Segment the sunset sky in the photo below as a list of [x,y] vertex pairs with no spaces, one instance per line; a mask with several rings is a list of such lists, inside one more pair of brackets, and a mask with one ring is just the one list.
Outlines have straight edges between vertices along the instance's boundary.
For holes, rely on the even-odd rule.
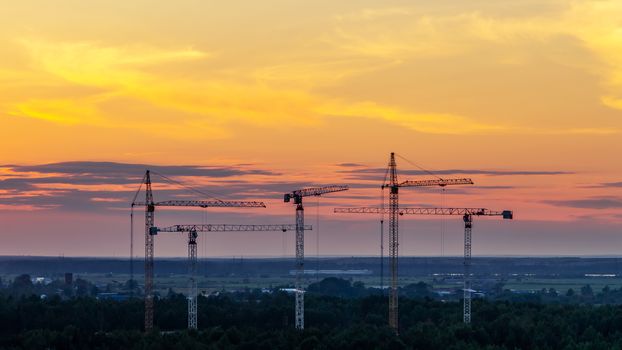
[[[264,200],[269,208],[249,210],[157,210],[157,225],[196,223],[294,223],[294,206],[283,202],[283,193],[310,185],[349,184],[352,190],[307,200],[307,223],[320,224],[320,255],[378,255],[379,216],[332,214],[334,206],[379,206],[382,181],[390,152],[396,152],[400,180],[430,178],[415,165],[434,171],[441,177],[471,177],[475,186],[446,189],[405,189],[400,193],[403,206],[449,206],[515,210],[515,221],[475,218],[473,255],[619,255],[622,248],[622,2],[618,0],[571,1],[543,0],[521,1],[322,1],[221,1],[19,0],[0,4],[0,255],[128,256],[129,245],[129,206],[146,168],[225,199]],[[403,216],[400,224],[401,254],[422,256],[462,254],[462,223],[459,217],[447,218],[444,236],[441,219]],[[293,233],[215,233],[202,237],[200,256],[277,256],[293,254]],[[187,250],[182,234],[157,237],[156,256],[183,256]],[[203,197],[153,177],[155,200]],[[142,255],[143,213],[136,211],[136,255]],[[307,233],[307,255],[316,255],[316,232]]]

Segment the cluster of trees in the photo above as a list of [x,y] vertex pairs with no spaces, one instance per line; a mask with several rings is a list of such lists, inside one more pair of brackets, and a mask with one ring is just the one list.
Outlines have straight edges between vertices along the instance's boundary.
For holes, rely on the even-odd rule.
[[[366,288],[363,282],[359,281],[352,282],[344,279],[333,277],[328,277],[318,282],[312,283],[306,289],[308,293],[346,298],[357,298],[382,294],[382,290],[375,288]],[[432,286],[423,282],[409,284],[399,289],[399,295],[412,298],[439,298],[439,295],[433,292]],[[458,297],[456,293],[456,298]]]
[[493,300],[504,300],[516,302],[550,303],[559,304],[586,304],[601,305],[606,304],[613,305],[622,304],[622,288],[618,289],[612,288],[608,286],[603,287],[600,291],[596,291],[588,284],[576,289],[570,288],[564,291],[559,291],[553,288],[544,288],[538,291],[528,293],[524,292],[520,293],[505,289],[492,293],[486,297]]
[[[469,326],[462,325],[462,303],[436,300],[429,285],[418,283],[402,287],[400,303],[400,336],[395,335],[386,325],[388,300],[376,290],[366,288],[362,283],[333,278],[329,278],[310,285],[305,300],[305,319],[307,327],[302,333],[293,329],[293,296],[283,292],[266,293],[256,290],[199,298],[199,331],[187,332],[187,300],[183,295],[172,292],[165,298],[156,300],[155,332],[146,335],[142,330],[144,304],[139,298],[125,301],[98,300],[90,295],[88,283],[83,293],[77,293],[77,286],[72,286],[74,293],[71,298],[55,294],[43,299],[38,295],[23,296],[30,287],[35,293],[39,287],[23,277],[19,277],[0,293],[0,349],[324,349],[618,349],[622,349],[622,305],[605,305],[620,298],[622,291],[606,288],[596,294],[588,285],[577,292],[558,293],[551,290],[530,294],[532,301],[514,302],[507,300],[474,300],[473,323]],[[514,296],[502,290],[498,298]],[[578,298],[582,303],[565,303],[573,298]]]
[[[485,299],[500,301],[566,304],[592,304],[596,305],[609,304],[622,304],[622,288],[616,289],[606,286],[599,291],[595,291],[589,284],[583,286],[575,290],[571,288],[563,291],[558,291],[553,288],[544,288],[538,291],[528,292],[518,292],[503,288],[503,283],[499,283],[485,292]],[[353,282],[343,279],[330,277],[309,285],[307,289],[309,293],[347,298],[357,298],[381,294],[380,289],[368,288],[360,281]],[[461,289],[456,289],[453,293],[440,295],[435,293],[431,285],[423,282],[419,282],[406,285],[399,288],[400,296],[408,298],[428,298],[438,300],[450,300],[457,301],[461,299],[463,295]]]
[[43,279],[43,281],[38,281],[27,274],[15,276],[14,280],[5,285],[0,282],[0,293],[3,295],[9,295],[15,297],[37,295],[41,297],[47,297],[55,295],[59,296],[64,299],[79,297],[95,297],[100,293],[116,293],[130,295],[132,291],[137,295],[142,293],[136,281],[129,280],[124,283],[109,283],[99,287],[89,281],[82,278],[77,278],[71,281],[67,281],[59,279]]
[[304,332],[293,330],[293,297],[285,293],[266,293],[251,291],[247,293],[224,294],[199,300],[199,331],[186,332],[186,300],[183,295],[175,294],[156,302],[155,324],[160,332],[142,334],[143,304],[139,299],[120,302],[83,297],[64,300],[57,296],[44,299],[35,296],[16,298],[9,296],[0,296],[0,348],[113,349],[363,349],[369,348],[396,349],[622,349],[622,306],[573,305],[475,300],[473,325],[467,327],[461,323],[461,304],[456,302],[443,302],[425,298],[401,298],[400,303],[400,333],[399,337],[386,327],[387,299],[381,296],[349,298],[310,294],[306,297],[306,328]]

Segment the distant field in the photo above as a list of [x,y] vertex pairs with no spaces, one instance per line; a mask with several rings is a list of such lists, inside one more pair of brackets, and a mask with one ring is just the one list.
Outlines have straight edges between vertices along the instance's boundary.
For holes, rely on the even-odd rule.
[[[504,281],[504,288],[522,291],[536,291],[546,288],[554,288],[560,292],[566,292],[570,287],[576,291],[586,284],[590,284],[594,292],[599,292],[603,287],[622,288],[622,260],[616,257],[596,258],[566,257],[552,258],[476,257],[473,261],[473,273],[481,278],[489,288],[499,281]],[[129,259],[97,258],[0,257],[0,276],[4,282],[14,279],[19,274],[27,273],[34,277],[44,277],[63,280],[65,272],[73,272],[74,279],[83,278],[97,285],[101,290],[110,284],[112,290],[120,291],[129,277]],[[232,258],[228,259],[203,259],[199,261],[199,290],[209,292],[223,290],[238,290],[246,288],[268,288],[280,286],[292,286],[294,278],[290,273],[294,266],[292,258]],[[462,257],[402,257],[400,261],[400,286],[423,281],[438,289],[461,288]],[[342,272],[336,276],[353,281],[362,281],[367,287],[380,285],[379,270],[379,259],[372,257],[327,257],[311,263],[307,266]],[[185,258],[157,260],[155,285],[157,293],[166,294],[170,288],[177,292],[184,292],[187,287],[187,262]],[[138,258],[135,262],[136,279],[139,285],[143,285],[142,264]],[[332,275],[328,274],[309,274],[305,276],[307,284]],[[388,263],[385,263],[385,288],[388,283]],[[354,269],[360,274],[346,274]]]
[[[554,288],[558,291],[564,293],[571,288],[578,291],[588,283],[595,292],[599,292],[606,286],[617,289],[622,287],[622,278],[616,277],[549,278],[537,277],[522,277],[507,279],[503,288],[521,291],[538,291],[544,288]],[[294,281],[293,276],[247,277],[232,276],[228,277],[208,277],[200,276],[198,280],[199,290],[208,293],[223,290],[241,290],[247,288],[272,288],[280,286],[292,286]],[[76,274],[73,279],[82,278],[102,288],[109,284],[114,289],[120,289],[129,278],[129,274],[107,274],[93,273],[91,274]],[[166,295],[170,289],[184,293],[187,287],[188,275],[175,274],[166,276],[159,275],[155,281],[156,292]],[[461,288],[460,278],[456,278],[450,283],[440,283],[431,276],[413,276],[405,278],[400,278],[399,282],[401,286],[422,281],[438,289]],[[380,286],[380,279],[376,276],[339,276],[355,282],[360,280],[367,286]],[[13,279],[17,276],[13,274],[0,275],[3,281],[8,281]],[[135,277],[140,286],[143,286],[143,275],[136,275]],[[306,279],[307,284],[319,281],[314,276]],[[384,286],[388,284],[389,280],[385,277]],[[320,280],[328,276],[319,275]]]
[[554,288],[558,291],[562,291],[564,292],[571,288],[577,291],[582,287],[589,283],[594,292],[599,292],[606,286],[617,289],[622,287],[622,278],[616,277],[599,278],[593,277],[587,277],[585,278],[523,278],[519,280],[510,280],[505,284],[505,288],[509,289],[524,290],[540,290],[543,288]]

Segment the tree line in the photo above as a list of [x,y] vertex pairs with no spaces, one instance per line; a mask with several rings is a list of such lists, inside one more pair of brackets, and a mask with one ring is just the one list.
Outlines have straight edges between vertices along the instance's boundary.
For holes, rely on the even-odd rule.
[[[55,294],[42,299],[39,295],[16,295],[10,286],[0,296],[0,349],[307,349],[622,349],[622,306],[611,304],[596,305],[588,302],[570,303],[567,298],[596,298],[600,295],[620,295],[622,290],[591,292],[586,288],[572,295],[555,293],[560,301],[538,299],[522,301],[474,299],[473,323],[467,327],[461,323],[462,307],[459,301],[443,301],[429,297],[430,290],[426,284],[413,284],[400,300],[400,335],[396,335],[387,326],[387,298],[361,284],[339,279],[326,279],[310,286],[305,305],[306,330],[299,332],[293,328],[293,296],[284,292],[253,290],[199,298],[198,331],[186,332],[187,302],[183,295],[172,292],[156,301],[155,332],[143,334],[143,301],[137,298],[124,301],[99,300],[89,295],[75,295],[70,298]],[[541,295],[552,294],[544,290]]]

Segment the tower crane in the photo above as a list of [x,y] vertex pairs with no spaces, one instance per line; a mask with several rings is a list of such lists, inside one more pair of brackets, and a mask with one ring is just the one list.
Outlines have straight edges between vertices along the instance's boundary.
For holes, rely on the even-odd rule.
[[232,201],[212,200],[208,201],[198,200],[171,200],[155,202],[153,196],[150,170],[147,170],[141,183],[145,185],[145,202],[137,202],[135,197],[131,204],[132,213],[135,206],[145,206],[145,286],[144,290],[145,300],[145,332],[153,330],[154,297],[153,290],[154,260],[154,235],[157,232],[152,229],[155,225],[154,216],[156,206],[167,207],[199,207],[203,208],[212,207],[220,207],[261,208],[266,208],[264,202],[250,201]]
[[429,180],[408,181],[398,182],[397,169],[395,158],[395,153],[391,152],[387,172],[389,178],[388,184],[386,174],[381,187],[383,194],[385,189],[389,189],[389,209],[385,212],[389,214],[389,252],[391,272],[391,285],[389,297],[389,325],[397,334],[398,330],[398,256],[399,238],[398,221],[399,205],[398,196],[399,188],[406,187],[420,187],[437,186],[444,187],[452,185],[468,185],[473,184],[472,180],[468,178],[445,179],[441,178]]
[[[175,225],[162,228],[156,227],[152,227],[152,235],[156,235],[159,232],[188,232],[188,269],[189,277],[188,310],[188,329],[197,329],[197,316],[198,310],[197,301],[198,291],[196,275],[197,257],[197,244],[198,232],[233,232],[280,231],[284,232],[296,229],[296,225],[286,224],[252,225],[212,224],[199,224],[195,225]],[[305,225],[303,230],[312,230],[312,225]]]
[[344,185],[331,185],[333,186],[306,188],[293,191],[284,195],[284,202],[289,203],[293,198],[293,202],[296,206],[296,230],[295,249],[296,257],[295,294],[295,327],[300,330],[304,329],[304,298],[302,282],[302,275],[304,272],[304,216],[303,197],[314,196],[319,196],[323,194],[348,190],[348,186]]
[[[513,212],[509,210],[495,211],[483,208],[400,208],[398,215],[410,214],[415,215],[458,215],[463,217],[464,225],[464,263],[463,286],[463,322],[468,325],[471,321],[471,299],[472,295],[471,282],[471,274],[470,270],[471,262],[472,234],[472,216],[500,216],[504,219],[513,219]],[[389,210],[382,208],[370,208],[362,207],[360,208],[335,208],[334,213],[357,213],[366,214],[389,213]]]

